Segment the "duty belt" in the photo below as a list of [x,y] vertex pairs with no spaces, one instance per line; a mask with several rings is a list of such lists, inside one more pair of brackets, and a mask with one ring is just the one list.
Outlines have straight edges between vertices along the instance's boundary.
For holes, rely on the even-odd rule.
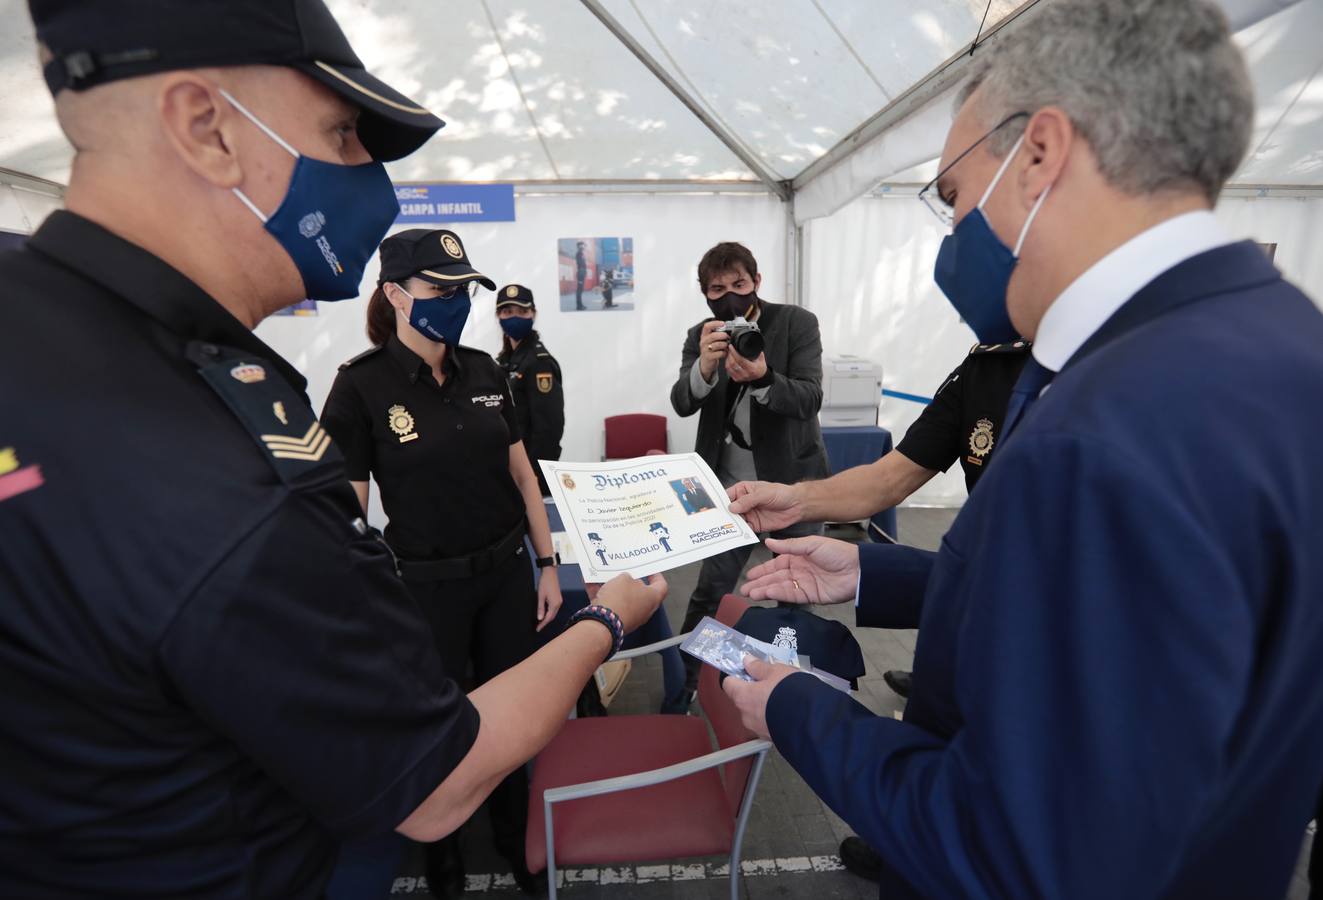
[[414,583],[463,579],[487,573],[522,551],[527,530],[526,520],[521,519],[510,533],[489,547],[464,556],[432,560],[398,560],[398,569],[403,581]]

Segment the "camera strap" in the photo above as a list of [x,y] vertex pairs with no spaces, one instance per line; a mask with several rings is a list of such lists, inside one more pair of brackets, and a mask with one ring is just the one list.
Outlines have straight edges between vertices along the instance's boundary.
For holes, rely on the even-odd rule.
[[[729,403],[725,423],[724,432],[737,447],[747,451],[752,451],[752,447],[744,434],[735,422],[736,413],[748,390],[748,384],[740,384],[734,395],[734,399]],[[734,383],[728,381],[728,389]]]

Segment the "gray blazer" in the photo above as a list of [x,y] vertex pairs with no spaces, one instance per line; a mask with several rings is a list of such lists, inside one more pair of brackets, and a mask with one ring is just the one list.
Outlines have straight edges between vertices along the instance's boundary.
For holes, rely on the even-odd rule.
[[[822,401],[822,348],[817,318],[801,307],[763,301],[758,323],[766,342],[765,358],[775,377],[764,402],[750,402],[751,429],[750,440],[758,479],[785,483],[827,477],[830,471],[817,417]],[[671,393],[672,405],[678,415],[686,417],[701,410],[695,450],[716,471],[723,445],[727,394],[740,386],[730,381],[722,364],[718,364],[718,381],[708,396],[696,400],[690,387],[691,369],[698,359],[702,322],[689,329],[684,343],[680,371]]]

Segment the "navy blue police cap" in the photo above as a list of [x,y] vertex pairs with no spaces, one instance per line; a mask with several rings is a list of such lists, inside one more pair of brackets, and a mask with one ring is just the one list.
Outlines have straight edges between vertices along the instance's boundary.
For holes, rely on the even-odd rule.
[[378,161],[396,160],[413,152],[444,126],[444,121],[366,71],[323,0],[29,0],[29,8],[40,46],[45,80],[53,95],[65,89],[79,91],[117,80],[182,69],[253,65],[278,65],[293,68],[316,80],[361,110],[357,133],[365,149]]
[[495,290],[495,282],[478,271],[471,265],[459,236],[455,232],[445,229],[408,229],[387,237],[379,247],[381,266],[378,283],[391,282],[399,283],[410,277],[416,277],[442,287],[449,287],[476,281],[484,285],[489,290]]
[[498,309],[504,306],[514,306],[526,309],[536,309],[532,291],[523,285],[511,284],[502,288],[498,294],[496,308]]
[[838,621],[821,618],[799,607],[752,607],[743,614],[735,626],[736,630],[769,644],[788,645],[801,657],[808,656],[812,666],[848,681],[854,690],[858,690],[858,679],[866,673],[863,655],[859,644],[847,626]]

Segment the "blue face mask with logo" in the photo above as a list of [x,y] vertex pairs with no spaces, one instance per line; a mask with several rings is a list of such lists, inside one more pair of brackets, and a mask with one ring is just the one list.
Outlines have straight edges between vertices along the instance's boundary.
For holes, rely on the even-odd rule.
[[451,297],[415,298],[404,292],[413,301],[409,319],[411,326],[429,340],[444,343],[450,347],[458,346],[461,334],[471,310],[471,301],[466,287],[461,287]]
[[982,209],[1023,142],[1023,135],[1009,153],[975,209],[969,212],[941,244],[934,272],[936,282],[963,320],[973,329],[980,343],[991,344],[1010,342],[1020,338],[1007,312],[1007,288],[1029,228],[1050,191],[1050,187],[1040,195],[1025,223],[1014,250],[1007,247],[995,234],[983,213]]
[[236,187],[232,191],[258,217],[294,263],[301,276],[308,300],[333,301],[357,297],[366,264],[400,211],[393,186],[381,162],[350,166],[319,161],[302,155],[246,109],[226,91],[220,91],[233,106],[297,160],[286,194],[276,211],[268,217]]
[[522,341],[532,332],[535,319],[516,316],[511,316],[499,320],[500,327],[507,336],[516,341]]

